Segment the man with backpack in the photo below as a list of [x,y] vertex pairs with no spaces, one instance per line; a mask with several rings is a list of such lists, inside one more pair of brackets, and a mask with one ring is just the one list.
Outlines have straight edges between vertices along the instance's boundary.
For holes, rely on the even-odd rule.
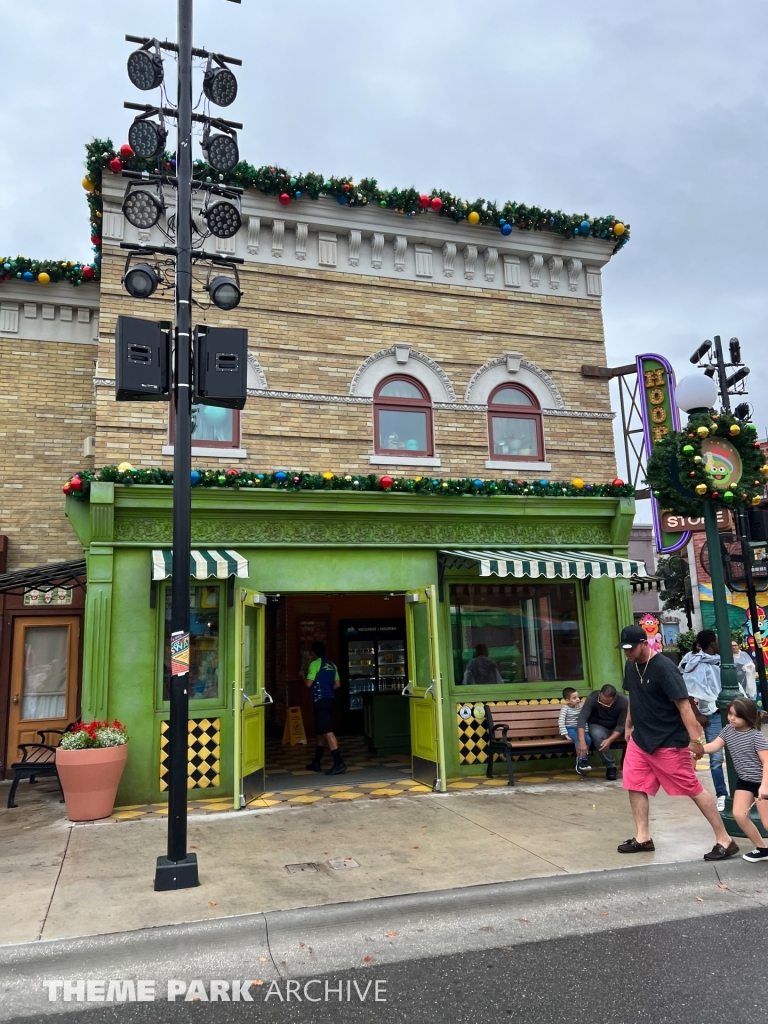
[[314,758],[307,766],[307,770],[318,772],[322,771],[321,762],[326,744],[330,750],[333,758],[333,766],[324,774],[329,775],[337,775],[345,773],[347,769],[338,748],[338,742],[332,729],[335,691],[341,685],[337,667],[325,657],[326,645],[321,641],[316,641],[311,645],[315,659],[309,666],[305,682],[311,690],[316,738],[316,750]]

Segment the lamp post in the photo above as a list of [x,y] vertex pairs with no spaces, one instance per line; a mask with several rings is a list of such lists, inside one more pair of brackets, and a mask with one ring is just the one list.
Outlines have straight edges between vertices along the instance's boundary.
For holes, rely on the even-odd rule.
[[[719,535],[715,508],[711,501],[703,499],[702,505],[709,556],[709,573],[711,580],[716,629],[720,654],[720,668],[721,690],[716,703],[721,715],[723,725],[727,725],[727,709],[732,700],[740,695],[731,645],[731,631]],[[711,377],[704,375],[692,375],[682,379],[677,385],[676,398],[679,408],[688,414],[689,418],[699,414],[707,414],[716,404],[718,397],[718,386]],[[732,816],[732,797],[727,797],[723,819],[729,834],[742,835]],[[726,756],[730,792],[732,795],[737,780],[730,759]]]

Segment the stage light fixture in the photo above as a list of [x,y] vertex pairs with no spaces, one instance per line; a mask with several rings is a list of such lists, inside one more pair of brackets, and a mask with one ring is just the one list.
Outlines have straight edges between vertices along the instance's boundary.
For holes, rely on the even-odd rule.
[[220,199],[202,210],[202,216],[212,234],[220,238],[230,238],[237,234],[242,225],[242,220],[236,205]]
[[146,264],[137,264],[127,269],[123,278],[123,282],[128,293],[135,298],[148,298],[155,292],[159,283],[159,276],[155,268]]
[[732,364],[738,365],[742,363],[741,354],[741,348],[739,339],[734,337],[730,339],[729,345],[730,359]]
[[207,161],[211,168],[223,174],[233,169],[239,160],[239,152],[235,134],[230,135],[224,134],[210,135],[207,130],[203,138],[202,147]]
[[129,129],[128,141],[133,150],[136,157],[143,160],[147,160],[164,151],[167,135],[167,131],[164,125],[140,117],[135,120]]
[[743,366],[726,379],[726,387],[729,389],[745,379],[751,372],[749,367]]
[[158,52],[151,53],[148,48],[144,47],[130,54],[127,63],[127,67],[129,78],[132,84],[140,90],[147,91],[158,87],[163,82],[164,74],[162,58]]
[[693,364],[697,364],[705,356],[712,346],[712,340],[705,340],[693,354],[690,358],[690,362]]
[[738,419],[744,422],[748,422],[751,420],[753,411],[751,405],[747,402],[743,402],[735,407],[734,414]]
[[139,229],[147,229],[153,227],[158,221],[164,208],[164,204],[159,196],[145,190],[134,190],[127,193],[123,202],[123,213],[130,224]]
[[237,307],[242,296],[242,292],[239,287],[237,282],[231,278],[223,276],[217,276],[206,286],[212,302],[219,308],[223,310],[231,310]]
[[226,67],[213,67],[210,59],[204,75],[203,88],[205,96],[215,105],[225,107],[231,105],[237,96],[238,86],[237,79],[231,70]]

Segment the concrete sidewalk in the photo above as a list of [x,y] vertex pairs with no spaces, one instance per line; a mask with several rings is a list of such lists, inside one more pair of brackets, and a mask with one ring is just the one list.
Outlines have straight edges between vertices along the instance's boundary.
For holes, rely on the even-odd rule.
[[[355,801],[322,800],[312,804],[285,804],[237,812],[189,816],[189,847],[199,855],[201,887],[167,894],[153,892],[155,858],[165,851],[167,821],[155,816],[80,825],[68,822],[53,790],[44,783],[20,793],[18,809],[0,809],[0,944],[113,932],[251,913],[266,912],[612,868],[700,860],[713,841],[709,828],[691,801],[662,795],[652,800],[652,830],[658,852],[624,857],[615,848],[634,831],[625,793],[618,784],[560,776],[540,783],[531,775],[519,786],[452,790],[448,794],[398,795]],[[305,865],[303,870],[288,872],[286,865]],[[0,785],[0,800],[8,790]]]

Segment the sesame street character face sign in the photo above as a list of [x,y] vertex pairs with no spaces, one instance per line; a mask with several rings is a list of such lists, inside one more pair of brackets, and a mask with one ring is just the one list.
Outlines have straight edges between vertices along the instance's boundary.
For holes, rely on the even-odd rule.
[[701,450],[705,470],[717,485],[724,488],[736,485],[742,476],[742,465],[741,458],[737,450],[728,440],[708,438],[702,441]]
[[640,627],[645,631],[648,638],[649,647],[653,650],[662,650],[661,640],[659,636],[659,620],[650,613],[646,613],[639,621]]

